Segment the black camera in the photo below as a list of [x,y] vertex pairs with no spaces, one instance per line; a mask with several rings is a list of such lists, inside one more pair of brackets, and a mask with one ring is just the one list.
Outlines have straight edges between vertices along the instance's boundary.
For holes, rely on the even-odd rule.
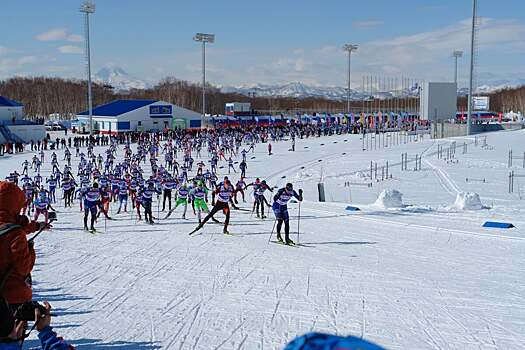
[[51,221],[55,221],[57,220],[57,216],[56,212],[52,211],[51,210],[48,214],[48,220]]
[[35,321],[35,311],[36,309],[40,310],[41,315],[45,315],[47,313],[47,309],[42,305],[35,301],[29,301],[31,302],[26,302],[19,306],[15,311],[14,318],[19,321]]

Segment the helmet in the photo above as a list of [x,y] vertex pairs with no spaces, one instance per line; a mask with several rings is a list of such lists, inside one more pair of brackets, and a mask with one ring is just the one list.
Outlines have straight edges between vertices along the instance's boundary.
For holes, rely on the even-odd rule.
[[286,190],[288,191],[292,191],[293,189],[293,185],[291,183],[287,183],[285,187]]

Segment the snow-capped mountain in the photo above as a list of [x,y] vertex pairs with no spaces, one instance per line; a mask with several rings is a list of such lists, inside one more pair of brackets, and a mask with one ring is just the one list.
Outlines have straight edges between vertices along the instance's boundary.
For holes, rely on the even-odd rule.
[[[332,99],[333,100],[341,100],[346,99],[347,93],[346,88],[342,87],[318,86],[308,85],[298,82],[285,83],[287,84],[276,85],[254,84],[255,85],[227,86],[221,87],[221,91],[225,93],[236,93],[249,96],[249,95],[254,94],[259,97],[279,97],[302,98],[312,97]],[[352,99],[361,99],[362,97],[360,93],[353,90],[352,93]]]
[[[305,84],[298,82],[286,83],[288,84],[273,85],[255,84],[251,85],[229,86],[219,86],[222,92],[227,93],[235,93],[248,96],[254,95],[258,97],[277,97],[306,98],[313,97],[344,101],[347,97],[346,87],[315,86]],[[362,91],[360,87],[352,88],[351,97],[352,100],[361,100],[369,98],[380,99],[398,98],[418,96],[418,86],[415,85],[402,90],[386,91],[372,91],[371,93]],[[525,79],[515,79],[511,80],[490,80],[480,82],[476,90],[476,94],[485,94],[497,91],[506,88],[515,88],[519,86],[525,85]],[[468,89],[461,87],[458,91],[458,95],[467,95]]]
[[115,91],[128,91],[132,89],[145,89],[150,86],[147,82],[133,77],[128,74],[125,70],[118,66],[108,65],[99,70],[94,76],[94,80],[97,82],[112,86]]
[[[294,82],[280,85],[265,85],[261,84],[251,85],[243,85],[235,87],[227,86],[221,87],[221,91],[225,93],[236,93],[248,96],[254,94],[258,97],[279,97],[302,98],[308,98],[313,97],[334,100],[346,100],[347,96],[347,91],[346,87],[316,86],[308,85],[298,82]],[[369,98],[383,99],[413,95],[417,94],[417,88],[415,85],[412,89],[408,89],[401,91],[374,91],[371,93],[360,91],[360,89],[353,88],[351,92],[351,100],[361,100]]]

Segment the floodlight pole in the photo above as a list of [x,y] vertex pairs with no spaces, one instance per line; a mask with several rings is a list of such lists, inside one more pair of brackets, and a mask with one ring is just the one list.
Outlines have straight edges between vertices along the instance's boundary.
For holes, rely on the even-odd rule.
[[205,67],[206,63],[206,57],[205,53],[206,47],[206,41],[202,41],[202,119],[201,126],[202,128],[202,123],[204,123],[205,115],[206,110],[205,109],[206,104],[205,103],[206,95],[205,97],[206,85],[205,87],[206,79],[206,71]]
[[347,92],[347,113],[349,116],[350,112],[351,88],[351,55],[352,51],[356,51],[358,47],[357,45],[347,44],[343,46],[343,50],[348,52],[348,71]]
[[457,85],[458,81],[458,58],[460,58],[463,56],[463,52],[461,51],[454,51],[453,54],[453,56],[455,60],[454,80],[454,81]]
[[193,40],[198,42],[202,42],[202,116],[201,127],[202,127],[205,119],[206,107],[206,98],[205,94],[206,88],[205,86],[206,82],[206,74],[205,69],[206,59],[205,57],[206,43],[214,43],[215,35],[211,34],[198,33],[194,36]]
[[89,124],[89,128],[90,136],[93,136],[93,121],[92,119],[93,115],[92,92],[91,70],[90,53],[90,33],[89,14],[94,13],[95,11],[95,5],[88,0],[86,0],[82,5],[80,11],[85,14],[85,52],[87,64],[88,95],[88,106]]
[[473,0],[472,24],[471,33],[470,63],[469,86],[468,102],[467,119],[467,136],[471,134],[471,121],[472,105],[473,85],[474,63],[475,39],[476,14],[477,0]]

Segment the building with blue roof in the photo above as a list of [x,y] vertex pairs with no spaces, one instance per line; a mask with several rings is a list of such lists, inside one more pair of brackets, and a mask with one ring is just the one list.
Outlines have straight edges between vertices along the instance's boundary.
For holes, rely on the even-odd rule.
[[[106,104],[95,107],[92,112],[94,131],[104,134],[113,134],[121,132],[161,130],[176,128],[188,128],[197,129],[202,127],[201,120],[201,114],[172,104],[164,101],[154,100],[116,100]],[[77,114],[78,123],[77,128],[82,132],[89,132],[89,115],[88,110]]]
[[23,118],[24,114],[23,110],[23,106],[21,103],[14,101],[0,95],[0,120],[6,120],[19,119]]
[[44,139],[46,135],[45,128],[43,125],[38,125],[31,121],[25,119],[24,107],[21,103],[14,101],[0,95],[0,144],[11,143],[27,143]]

